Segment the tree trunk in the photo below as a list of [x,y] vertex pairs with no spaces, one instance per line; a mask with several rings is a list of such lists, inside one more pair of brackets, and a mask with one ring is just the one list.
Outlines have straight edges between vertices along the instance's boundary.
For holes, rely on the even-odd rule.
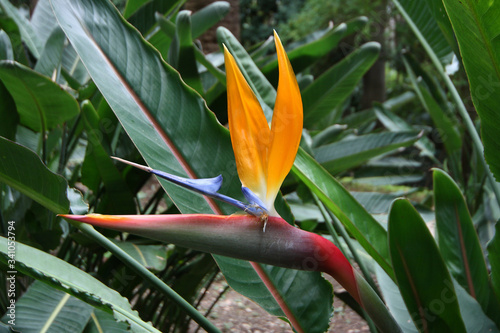
[[363,109],[370,108],[374,102],[384,102],[386,98],[385,71],[386,60],[385,51],[386,44],[385,35],[386,27],[388,18],[387,9],[387,0],[382,0],[377,11],[377,16],[374,23],[372,23],[372,29],[373,33],[371,36],[371,40],[376,41],[381,44],[381,53],[379,58],[365,75],[363,79],[364,94],[361,102],[361,106]]

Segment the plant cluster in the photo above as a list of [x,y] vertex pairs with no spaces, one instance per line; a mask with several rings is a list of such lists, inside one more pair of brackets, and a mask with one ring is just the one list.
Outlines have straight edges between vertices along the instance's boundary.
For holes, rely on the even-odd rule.
[[[6,0],[0,0],[0,229],[0,279],[0,306],[4,314],[0,326],[4,330],[64,332],[185,332],[192,320],[209,332],[219,331],[197,307],[214,281],[221,273],[234,290],[257,302],[266,311],[285,320],[298,332],[323,332],[328,329],[335,295],[361,314],[373,332],[498,332],[500,327],[500,184],[500,149],[497,132],[500,121],[500,50],[496,38],[500,29],[494,14],[500,10],[498,1],[392,0],[393,7],[411,30],[422,49],[417,55],[395,52],[400,68],[387,70],[389,99],[362,110],[359,101],[367,91],[361,80],[381,54],[381,44],[371,41],[358,46],[348,42],[371,22],[364,16],[312,31],[298,41],[282,46],[278,39],[259,36],[259,43],[245,47],[223,26],[216,31],[221,51],[204,55],[196,39],[228,13],[229,5],[219,0],[194,13],[182,9],[183,1],[127,1],[120,11],[108,0],[39,0],[31,14]],[[461,75],[466,75],[477,117],[471,118],[461,96],[445,69],[454,53]],[[320,272],[334,276],[347,291],[337,293]],[[325,56],[337,54],[335,63],[325,66]],[[311,70],[321,61],[322,72]],[[119,163],[113,156],[132,162]]]

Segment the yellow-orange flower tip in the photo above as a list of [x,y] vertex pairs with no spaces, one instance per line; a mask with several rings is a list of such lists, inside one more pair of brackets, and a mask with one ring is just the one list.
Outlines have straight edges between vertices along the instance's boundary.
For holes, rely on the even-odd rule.
[[303,112],[302,101],[299,88],[292,67],[278,35],[274,30],[275,43],[279,67],[279,79],[276,100],[273,115],[271,129],[271,143],[269,151],[267,191],[266,197],[266,201],[274,201],[281,185],[292,166],[300,143],[302,133],[303,121]]
[[228,106],[228,118],[231,140],[236,162],[238,174],[243,186],[247,187],[263,200],[266,192],[266,178],[268,159],[268,143],[270,134],[270,130],[260,105],[255,95],[242,74],[234,58],[230,53],[226,47],[224,50],[226,71]]
[[224,49],[227,83],[229,129],[237,167],[238,174],[243,185],[251,190],[258,197],[262,200],[271,215],[277,215],[274,209],[274,201],[281,185],[293,164],[301,138],[303,122],[302,102],[298,85],[290,62],[276,32],[274,32],[279,66],[279,83],[272,121],[270,129],[258,100],[240,70],[235,60],[226,47]]

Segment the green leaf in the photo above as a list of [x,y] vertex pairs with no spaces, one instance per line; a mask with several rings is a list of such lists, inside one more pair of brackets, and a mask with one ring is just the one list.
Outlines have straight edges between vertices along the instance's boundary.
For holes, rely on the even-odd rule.
[[129,332],[128,326],[126,322],[117,322],[113,315],[106,312],[98,309],[94,309],[94,311],[91,315],[91,317],[85,329],[85,333],[120,333]]
[[36,35],[39,40],[42,47],[44,46],[54,30],[58,28],[58,24],[56,19],[53,13],[49,0],[38,0],[32,14],[30,19],[31,25]]
[[387,214],[393,201],[399,196],[394,193],[367,192],[362,192],[350,191],[350,194],[371,214]]
[[469,293],[459,284],[454,280],[453,281],[460,308],[460,311],[468,333],[476,333],[489,332],[496,333],[500,332],[499,329],[491,319],[486,316],[477,300],[471,297]]
[[74,98],[57,84],[46,77],[18,63],[7,61],[0,61],[0,77],[9,92],[14,100],[19,114],[21,123],[35,131],[40,131],[44,132],[53,128],[76,116],[79,112],[78,104]]
[[147,3],[151,1],[152,0],[128,0],[126,3],[123,15],[126,19],[139,10],[139,8]]
[[442,1],[424,0],[430,13],[431,13],[433,17],[454,53],[459,57],[459,50],[457,42],[452,26],[445,9]]
[[389,245],[392,262],[398,285],[413,322],[420,331],[427,332],[466,332],[461,316],[451,276],[447,270],[436,244],[425,223],[410,202],[400,198],[394,202],[390,212],[388,230]]
[[155,23],[155,14],[158,13],[163,16],[175,13],[187,0],[175,0],[171,1],[157,0],[150,0],[145,3],[136,3],[143,1],[137,0],[127,12],[127,20],[138,30],[145,36],[153,27]]
[[191,34],[191,18],[190,11],[183,11],[179,12],[176,18],[176,36],[170,50],[171,53],[177,51],[176,60],[173,66],[178,69],[184,81],[190,86],[195,89],[198,93],[203,94],[203,89],[197,67],[195,56],[195,48]]
[[498,138],[498,129],[500,125],[500,119],[499,115],[500,101],[498,97],[500,93],[500,44],[496,41],[500,31],[500,23],[496,18],[500,12],[500,3],[495,1],[475,1],[465,0],[460,2],[445,0],[443,2],[455,32],[459,45],[463,63],[468,77],[472,99],[477,112],[481,119],[481,135],[484,146],[484,155],[497,181],[500,181],[500,142]]
[[137,245],[131,242],[127,242],[119,241],[112,240],[114,243],[129,255],[140,263],[145,267],[152,270],[159,271],[163,270],[166,267],[167,251],[166,247],[163,245]]
[[6,138],[11,140],[15,140],[16,129],[19,122],[19,114],[17,113],[15,103],[8,91],[5,87],[1,81],[0,83],[0,117],[2,120],[0,123],[0,135]]
[[[407,131],[414,130],[413,126],[387,109],[382,105],[375,105],[374,110],[376,115],[379,120],[388,130],[397,132],[398,131]],[[434,144],[426,137],[424,136],[414,144],[415,146],[421,150],[420,156],[427,156],[436,161],[437,161],[434,156],[436,152]]]
[[380,44],[373,42],[363,45],[341,61],[330,68],[305,89],[302,94],[302,98],[304,107],[304,127],[310,128],[316,125],[327,115],[338,106],[343,103],[346,98],[350,96],[364,75],[378,58],[380,50]]
[[19,331],[13,329],[12,326],[13,325],[7,325],[1,322],[0,323],[0,329],[2,333],[18,333]]
[[38,59],[40,55],[43,48],[43,45],[36,34],[30,22],[19,11],[16,7],[6,0],[0,0],[0,7],[8,17],[12,18],[18,27],[23,41],[26,45],[35,58]]
[[464,198],[458,186],[448,174],[438,169],[434,169],[433,176],[437,234],[441,254],[451,274],[457,281],[481,306],[484,312],[489,314],[492,319],[499,314],[498,302],[491,292],[489,286],[489,278],[480,243]]
[[0,181],[18,190],[39,203],[48,209],[56,213],[67,213],[69,209],[69,202],[66,196],[67,184],[66,180],[62,177],[51,172],[34,152],[18,144],[4,138],[0,137]]
[[64,46],[66,39],[64,33],[60,28],[56,28],[47,40],[40,58],[36,64],[34,70],[48,77],[52,77],[54,71],[59,69],[62,61],[62,57]]
[[431,117],[437,129],[439,129],[441,138],[449,154],[451,155],[461,150],[462,142],[460,134],[458,130],[458,124],[454,123],[440,106],[426,87],[422,83],[418,83],[414,73],[407,61],[403,59],[406,68],[415,91],[422,104]]
[[[375,112],[372,107],[371,109],[360,111],[355,112],[345,117],[339,121],[339,123],[348,125],[348,128],[357,128],[365,124],[373,121],[377,119]],[[383,107],[391,111],[395,112],[395,110],[411,102],[415,99],[415,95],[412,91],[407,91],[407,92],[389,99],[382,103]]]
[[387,132],[364,135],[352,138],[348,138],[326,145],[316,148],[314,152],[316,160],[332,173],[338,173],[359,165],[372,158],[391,151],[401,147],[408,147],[417,141],[421,136],[420,132],[412,131],[406,132]]
[[234,57],[243,75],[257,97],[258,98],[267,120],[270,122],[272,118],[272,111],[276,98],[276,91],[272,85],[262,73],[256,65],[251,57],[233,34],[227,29],[223,27],[219,27],[217,30],[217,37],[219,42],[224,44]]
[[404,333],[417,333],[418,331],[414,324],[412,320],[397,286],[383,270],[377,266],[375,268],[377,282],[379,286],[386,304],[396,321],[400,326]]
[[216,1],[211,3],[199,10],[192,14],[192,38],[196,39],[200,36],[207,30],[213,26],[221,20],[226,16],[230,9],[230,4],[225,1]]
[[70,209],[72,214],[81,215],[87,214],[89,210],[89,206],[87,202],[83,199],[82,193],[78,190],[73,188],[68,188],[67,195],[68,199],[70,203]]
[[389,260],[389,255],[387,245],[387,234],[383,227],[365,210],[341,184],[313,159],[301,149],[299,149],[292,171],[299,179],[315,193],[328,209],[332,211],[335,215],[343,224],[346,228],[372,258],[386,271],[389,276],[393,277],[393,273]]
[[[87,1],[52,0],[53,8],[61,26],[77,51],[97,86],[102,93],[150,167],[185,177],[212,177],[222,172],[224,183],[220,192],[235,197],[243,199],[240,181],[238,180],[228,131],[217,120],[197,93],[184,84],[176,71],[163,62],[158,52],[147,43],[137,31],[128,25],[109,2],[93,0]],[[221,205],[162,180],[162,185],[182,213],[233,213],[234,209],[226,205]],[[275,291],[281,298],[288,297],[279,290],[286,287],[279,284],[287,279],[278,280],[274,277],[270,277],[271,293],[261,281],[254,285],[272,298]],[[299,316],[295,307],[304,302],[331,302],[331,295],[321,294],[317,300],[305,299],[286,300],[293,305],[292,314]],[[318,274],[310,272],[305,274],[312,281],[316,281]],[[284,270],[283,275],[293,277],[293,271]],[[249,262],[241,262],[247,268],[251,267]],[[326,321],[328,316],[316,320]]]
[[[296,75],[305,69],[327,54],[337,46],[341,39],[345,37],[347,32],[347,26],[345,23],[341,23],[335,28],[330,30],[321,37],[310,42],[302,45],[294,49],[287,53],[290,61]],[[262,71],[270,81],[278,82],[278,65],[277,58],[263,67]]]
[[382,175],[373,176],[369,177],[361,177],[353,179],[350,183],[355,184],[364,184],[374,186],[398,185],[402,184],[415,183],[423,180],[426,177],[423,175],[418,173],[414,174],[409,173],[407,174],[397,174],[393,175],[389,172],[382,172]]
[[[87,135],[87,140],[86,157],[82,167],[82,182],[97,193],[101,178],[105,188],[104,197],[97,208],[100,213],[117,214],[131,214],[135,213],[135,207],[134,196],[129,187],[109,156],[110,145],[107,137],[102,131],[102,124],[99,116],[89,101],[82,102],[82,117]],[[91,181],[86,181],[90,178],[97,179],[97,186]]]
[[489,243],[487,247],[489,261],[491,265],[491,281],[493,288],[494,292],[492,296],[494,295],[497,299],[497,301],[500,301],[500,223],[497,222],[495,226],[495,235]]
[[[15,302],[15,318],[16,322],[15,329],[25,333],[52,332],[56,333],[77,332],[82,332],[88,321],[93,310],[92,306],[60,290],[55,289],[46,284],[36,280],[21,297]],[[9,317],[4,315],[2,322],[8,322]]]
[[347,127],[348,126],[344,125],[335,124],[330,126],[318,133],[313,137],[312,146],[313,147],[317,147],[337,140],[347,128]]
[[12,45],[9,37],[6,32],[0,29],[0,60],[14,60],[14,55]]
[[451,59],[450,55],[452,51],[447,39],[443,34],[438,24],[437,23],[433,14],[428,6],[429,1],[397,0],[401,5],[414,23],[428,42],[433,50],[443,63],[447,63]]
[[[65,292],[90,304],[98,308],[114,314],[116,319],[125,320],[131,325],[134,332],[160,332],[149,324],[142,321],[139,317],[136,311],[132,310],[128,300],[90,275],[58,258],[41,251],[18,242],[16,242],[16,264],[15,269],[21,273],[46,283],[52,287]],[[0,263],[5,267],[10,259],[8,255],[8,242],[6,238],[0,236]]]

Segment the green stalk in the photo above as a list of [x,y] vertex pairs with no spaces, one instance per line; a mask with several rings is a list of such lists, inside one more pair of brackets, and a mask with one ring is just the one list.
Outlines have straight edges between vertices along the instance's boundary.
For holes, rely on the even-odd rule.
[[430,46],[425,38],[421,33],[410,17],[406,12],[398,0],[392,0],[392,1],[398,9],[400,13],[405,19],[410,27],[413,31],[427,53],[451,93],[453,99],[458,107],[458,111],[464,121],[467,130],[472,139],[473,144],[478,152],[480,152],[480,159],[486,174],[488,180],[493,190],[500,207],[500,189],[495,179],[488,166],[484,156],[484,148],[482,142],[478,133],[455,86],[449,77],[445,72],[439,59]]
[[122,261],[126,265],[137,273],[143,278],[154,286],[188,313],[190,317],[208,332],[212,333],[220,333],[220,330],[216,327],[206,318],[202,315],[189,303],[185,300],[155,275],[134,259],[112,242],[88,224],[80,222],[72,222],[76,227],[84,233],[92,238]]

